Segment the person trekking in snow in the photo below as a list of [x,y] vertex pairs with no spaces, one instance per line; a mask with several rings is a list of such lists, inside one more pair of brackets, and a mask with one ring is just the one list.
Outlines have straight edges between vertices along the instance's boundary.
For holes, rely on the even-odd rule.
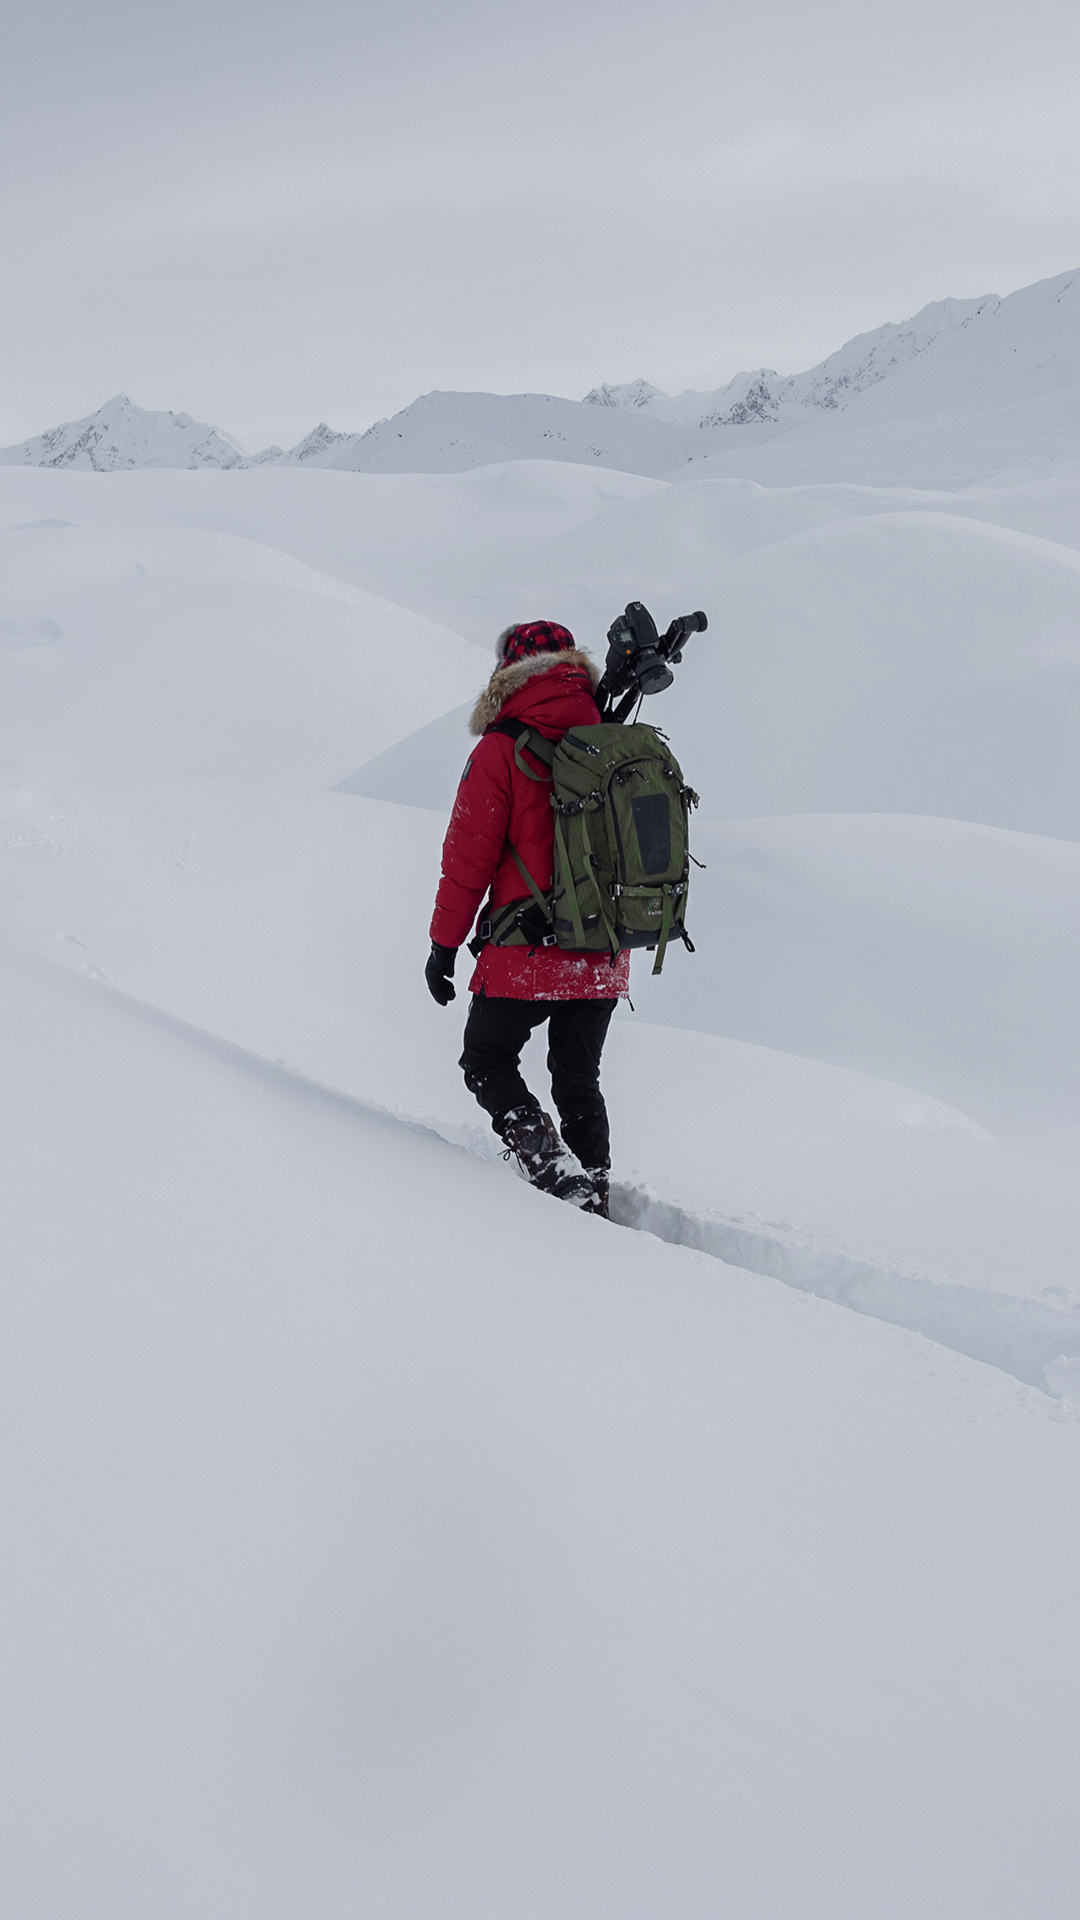
[[[460,1063],[465,1081],[534,1186],[590,1211],[607,1216],[610,1160],[608,1116],[599,1083],[600,1058],[613,1011],[629,987],[629,952],[573,952],[551,945],[499,945],[483,944],[469,986],[472,997]],[[479,738],[462,775],[443,850],[425,979],[435,1000],[444,1007],[456,996],[452,978],[457,954],[486,898],[489,916],[511,901],[529,905],[530,894],[521,869],[526,868],[542,893],[553,885],[554,827],[549,769],[507,732],[493,731],[499,722],[518,721],[554,743],[567,731],[600,723],[595,693],[601,672],[562,625],[540,621],[506,628],[497,641],[495,670],[472,715],[470,731]],[[520,1053],[533,1028],[548,1022],[548,1066],[563,1139],[520,1074]],[[574,1168],[566,1148],[580,1161],[584,1174]]]

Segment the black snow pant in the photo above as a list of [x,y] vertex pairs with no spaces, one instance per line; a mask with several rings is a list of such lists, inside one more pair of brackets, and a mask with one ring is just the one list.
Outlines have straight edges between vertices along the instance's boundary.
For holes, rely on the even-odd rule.
[[521,1051],[534,1027],[549,1021],[547,1063],[564,1142],[587,1169],[610,1167],[609,1120],[599,1085],[600,1058],[617,999],[550,1001],[489,998],[481,994],[473,997],[464,1033],[464,1050],[460,1061],[466,1084],[492,1119],[493,1128],[501,1138],[507,1115],[522,1109],[531,1114],[540,1114],[540,1104],[524,1082],[519,1069]]

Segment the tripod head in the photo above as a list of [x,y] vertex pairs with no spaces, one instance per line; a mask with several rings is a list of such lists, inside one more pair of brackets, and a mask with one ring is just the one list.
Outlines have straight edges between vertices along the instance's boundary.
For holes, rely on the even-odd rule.
[[624,720],[636,698],[665,690],[673,682],[672,666],[679,664],[686,641],[693,633],[706,631],[708,624],[706,615],[700,611],[674,618],[663,635],[659,634],[654,619],[642,602],[630,602],[608,630],[608,649],[604,674],[596,693],[605,719]]

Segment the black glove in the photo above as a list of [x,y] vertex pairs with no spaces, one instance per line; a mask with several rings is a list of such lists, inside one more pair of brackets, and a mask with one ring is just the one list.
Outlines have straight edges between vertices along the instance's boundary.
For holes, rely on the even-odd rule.
[[445,1006],[457,996],[452,980],[456,959],[457,949],[439,945],[433,942],[425,970],[425,976],[429,990],[439,1006]]

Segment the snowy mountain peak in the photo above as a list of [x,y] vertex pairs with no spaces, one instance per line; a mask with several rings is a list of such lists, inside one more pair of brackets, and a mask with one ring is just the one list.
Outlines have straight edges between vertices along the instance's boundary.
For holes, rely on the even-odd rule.
[[320,422],[308,435],[287,453],[280,456],[283,463],[291,465],[330,464],[355,444],[361,436],[355,433],[339,431],[332,428],[325,422]]
[[1003,303],[994,295],[972,300],[948,299],[930,304],[907,322],[891,323],[853,338],[818,365],[801,374],[786,377],[764,368],[737,374],[722,387],[711,392],[691,390],[676,396],[666,395],[644,381],[597,387],[587,398],[589,402],[645,412],[655,418],[686,427],[738,426],[791,420],[809,409],[842,410],[855,395],[883,380],[943,336],[969,325],[972,320],[994,311]]
[[667,398],[660,391],[642,377],[631,382],[620,385],[605,384],[592,389],[584,398],[583,404],[637,411],[647,406],[651,400]]
[[94,413],[78,421],[61,425],[18,445],[0,450],[0,463],[106,472],[147,467],[235,467],[245,459],[241,449],[229,435],[184,413],[145,411],[120,392]]
[[848,427],[893,418],[916,419],[1005,404],[1080,386],[1080,271],[1075,270],[1012,293],[930,303],[910,319],[857,335],[809,371],[783,377],[770,367],[741,372],[716,390],[665,394],[644,379],[598,385],[579,402],[543,394],[429,393],[363,432],[340,432],[323,421],[287,452],[275,445],[248,456],[228,434],[185,413],[146,411],[119,393],[96,412],[0,451],[0,464],[110,471],[135,468],[233,468],[284,465],[360,471],[446,472],[515,460],[556,460],[652,475],[665,475],[718,452],[729,430],[749,428],[748,442],[796,428],[825,429],[842,414]]

